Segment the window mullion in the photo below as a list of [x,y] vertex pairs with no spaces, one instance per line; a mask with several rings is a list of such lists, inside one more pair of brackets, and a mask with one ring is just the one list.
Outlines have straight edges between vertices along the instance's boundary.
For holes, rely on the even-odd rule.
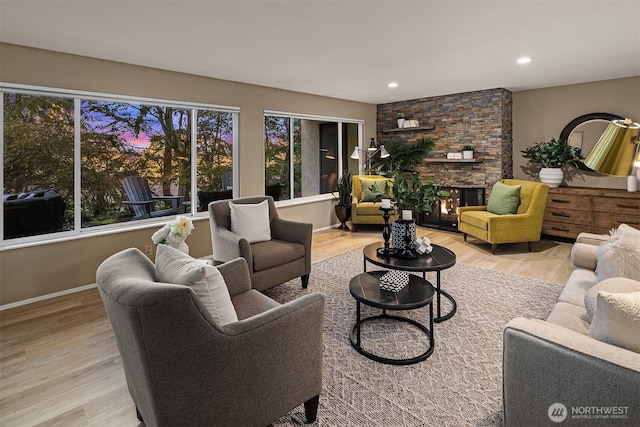
[[292,201],[295,197],[295,159],[295,152],[294,148],[295,142],[294,121],[295,119],[290,117],[289,122],[290,123],[289,130],[289,197]]
[[81,161],[81,102],[80,98],[74,98],[74,174],[73,172],[74,177],[73,181],[74,185],[74,228],[74,232],[80,232],[82,227],[82,222],[81,177],[81,172],[82,168]]
[[190,212],[193,216],[197,211],[198,201],[197,190],[198,192],[197,172],[198,162],[197,143],[197,125],[198,127],[197,118],[198,110],[194,109],[190,109],[191,133],[191,164],[190,173],[191,175],[190,186],[191,197]]

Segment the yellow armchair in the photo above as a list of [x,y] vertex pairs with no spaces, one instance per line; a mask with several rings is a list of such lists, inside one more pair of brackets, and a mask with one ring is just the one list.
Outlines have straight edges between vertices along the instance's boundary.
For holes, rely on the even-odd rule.
[[[381,202],[363,201],[363,187],[362,182],[368,183],[368,180],[380,180],[379,188],[383,191],[385,180],[393,182],[393,178],[388,178],[378,175],[353,175],[352,198],[352,210],[351,217],[352,219],[353,231],[357,231],[358,224],[384,224],[383,213],[380,209]],[[389,221],[390,223],[396,219],[397,215],[396,211],[391,211]]]
[[520,200],[516,214],[499,215],[487,211],[487,206],[458,207],[458,230],[464,234],[464,240],[467,241],[468,234],[491,244],[492,253],[496,254],[497,244],[527,242],[531,252],[531,242],[540,240],[548,190],[548,185],[542,183],[509,179],[501,180],[505,185],[521,185]]

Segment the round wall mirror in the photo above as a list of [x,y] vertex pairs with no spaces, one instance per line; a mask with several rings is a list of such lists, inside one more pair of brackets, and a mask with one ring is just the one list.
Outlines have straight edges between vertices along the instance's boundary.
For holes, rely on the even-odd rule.
[[[586,157],[591,151],[610,122],[617,119],[623,119],[623,117],[614,114],[606,113],[591,113],[576,118],[566,125],[562,131],[559,139],[564,141],[569,145],[580,148],[583,156]],[[590,170],[580,162],[579,168]]]

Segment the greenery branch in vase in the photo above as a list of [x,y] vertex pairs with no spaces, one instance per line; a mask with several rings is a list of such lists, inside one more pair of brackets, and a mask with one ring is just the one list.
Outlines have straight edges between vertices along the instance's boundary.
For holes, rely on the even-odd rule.
[[344,172],[341,177],[337,185],[338,193],[338,198],[332,193],[333,197],[336,202],[335,209],[336,216],[341,223],[339,229],[348,229],[346,222],[351,215],[352,195],[352,178],[350,172]]
[[179,249],[188,254],[188,247],[185,242],[186,239],[191,233],[194,228],[191,218],[183,215],[178,215],[173,221],[166,224],[152,235],[152,241],[156,244],[164,244]]
[[566,165],[577,167],[579,162],[584,160],[580,148],[574,147],[561,140],[557,140],[554,138],[549,141],[538,143],[521,151],[523,157],[527,159],[529,163],[541,168],[539,173],[540,181],[547,184],[551,187],[558,187],[562,182],[564,178],[564,173],[562,169]]

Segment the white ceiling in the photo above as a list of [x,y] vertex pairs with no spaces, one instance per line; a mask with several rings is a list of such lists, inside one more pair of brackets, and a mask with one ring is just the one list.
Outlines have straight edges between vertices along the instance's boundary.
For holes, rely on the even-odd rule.
[[[624,1],[615,0],[403,1],[313,0],[283,1],[107,0],[0,0],[0,41],[15,44],[206,76],[375,104],[499,87],[515,91],[640,75],[640,0]],[[522,55],[532,56],[533,61],[525,67],[514,63]],[[388,89],[387,83],[397,81],[398,89]]]

